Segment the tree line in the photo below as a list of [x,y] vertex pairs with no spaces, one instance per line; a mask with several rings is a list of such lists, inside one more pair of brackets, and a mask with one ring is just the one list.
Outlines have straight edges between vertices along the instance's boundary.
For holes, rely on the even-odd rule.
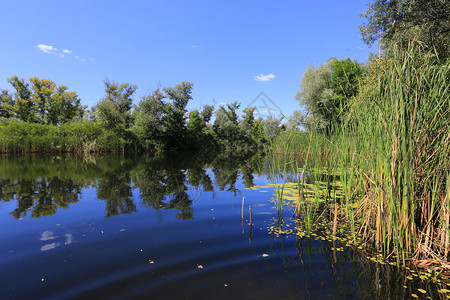
[[52,80],[32,78],[27,83],[25,79],[14,76],[7,80],[16,91],[12,94],[5,90],[1,90],[0,103],[0,125],[2,129],[0,136],[0,151],[7,152],[47,151],[125,151],[129,150],[146,151],[170,151],[193,150],[205,145],[218,148],[257,148],[275,136],[279,130],[267,132],[263,128],[280,127],[281,120],[274,118],[264,119],[254,117],[254,107],[244,109],[239,117],[240,103],[236,102],[220,106],[215,112],[213,105],[205,105],[199,110],[187,111],[187,105],[192,99],[193,83],[184,81],[173,87],[159,87],[154,91],[141,97],[138,103],[134,103],[137,86],[127,83],[121,83],[105,80],[105,97],[90,109],[82,104],[76,92],[69,91],[67,86],[57,86]]

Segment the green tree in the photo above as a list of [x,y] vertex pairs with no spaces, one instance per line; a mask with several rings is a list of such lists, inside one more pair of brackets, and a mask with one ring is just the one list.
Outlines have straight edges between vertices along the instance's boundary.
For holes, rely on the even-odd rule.
[[263,123],[261,119],[256,119],[258,120],[255,120],[252,126],[252,137],[254,141],[258,144],[260,144],[264,142],[264,128]]
[[364,42],[370,45],[379,40],[382,48],[386,50],[395,42],[407,42],[412,39],[416,39],[427,49],[431,50],[435,47],[441,57],[450,57],[450,2],[447,0],[376,0],[371,3],[366,11],[360,15],[368,20],[360,28]]
[[220,106],[216,113],[216,117],[213,128],[219,138],[223,144],[227,147],[234,147],[238,146],[241,137],[241,133],[238,121],[238,116],[236,110],[240,108],[240,103],[235,102],[227,104],[227,108]]
[[272,140],[281,133],[281,129],[280,125],[281,123],[281,119],[277,118],[276,119],[273,115],[269,115],[266,119],[262,120],[262,125],[264,129],[264,137],[266,141],[270,141]]
[[296,116],[297,120],[301,120],[306,128],[310,130],[314,130],[330,132],[335,127],[339,125],[348,111],[349,100],[357,94],[359,87],[359,81],[365,73],[362,66],[356,62],[350,60],[349,58],[341,60],[332,57],[327,63],[316,68],[313,65],[308,67],[302,78],[301,85],[301,90],[297,93],[296,98],[305,109],[302,116]]
[[122,132],[130,127],[132,120],[131,107],[132,109],[132,97],[137,88],[135,85],[130,85],[129,83],[119,84],[115,82],[110,82],[109,80],[105,80],[105,91],[106,95],[94,108],[96,119],[102,126],[117,132]]
[[47,124],[60,125],[68,122],[76,118],[83,118],[87,106],[82,106],[80,100],[75,92],[68,92],[68,87],[63,85],[59,85],[56,89],[55,93],[51,97],[47,105],[47,114],[45,119]]
[[55,91],[56,84],[50,80],[46,79],[39,79],[36,77],[30,79],[32,90],[33,90],[32,97],[34,101],[36,113],[37,121],[39,123],[46,123],[46,116],[47,108],[50,102],[50,100]]
[[241,129],[243,137],[245,141],[249,146],[253,144],[254,143],[253,136],[252,132],[255,119],[254,116],[254,112],[256,108],[257,107],[251,107],[244,109],[243,120],[242,118],[241,125]]
[[163,89],[168,99],[172,101],[171,103],[167,103],[164,107],[164,113],[163,117],[165,141],[165,148],[174,150],[181,149],[186,146],[187,133],[186,126],[186,120],[185,116],[187,113],[186,107],[188,103],[192,98],[191,93],[192,93],[193,83],[189,82],[183,82],[173,87],[165,88]]
[[18,119],[27,122],[35,122],[37,121],[35,105],[34,101],[32,97],[32,93],[29,88],[29,84],[25,82],[25,79],[21,78],[20,80],[16,75],[8,79],[8,81],[15,89],[16,91],[14,95],[14,111]]
[[144,143],[147,148],[158,148],[168,150],[177,150],[185,148],[189,145],[186,123],[186,118],[187,112],[186,107],[188,103],[192,98],[191,96],[193,84],[189,82],[183,82],[173,87],[158,89],[153,93],[143,97],[138,105],[135,109],[134,114],[136,117],[136,123],[133,130]]
[[187,124],[187,129],[190,135],[194,137],[196,137],[201,136],[203,128],[205,127],[205,124],[200,116],[199,111],[195,110],[191,112],[189,116],[189,120]]
[[33,91],[32,96],[34,100],[38,122],[44,124],[60,125],[66,123],[76,117],[83,118],[85,107],[82,106],[80,100],[75,92],[68,92],[68,86],[57,86],[53,81],[46,79],[39,79],[35,77],[30,79]]
[[205,125],[209,123],[212,117],[214,110],[214,106],[212,105],[204,105],[203,108],[202,113],[201,111],[200,116],[202,120]]
[[144,145],[145,148],[150,149],[161,146],[163,136],[163,126],[162,119],[164,103],[163,100],[165,96],[159,88],[152,93],[147,95],[144,95],[138,105],[133,112],[135,116],[135,125],[133,130]]
[[0,117],[7,118],[12,118],[14,115],[14,103],[12,95],[9,94],[7,90],[1,90],[0,97]]

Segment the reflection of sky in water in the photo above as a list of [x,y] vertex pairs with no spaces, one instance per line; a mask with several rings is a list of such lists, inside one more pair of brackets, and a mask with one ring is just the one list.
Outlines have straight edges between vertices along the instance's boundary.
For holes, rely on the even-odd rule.
[[[54,240],[59,238],[59,236],[55,236],[53,230],[45,230],[41,235],[40,240],[43,241],[49,241]],[[41,246],[40,249],[41,252],[51,250],[56,248],[60,246],[62,244],[59,242],[54,241],[54,242]],[[64,242],[65,245],[69,245],[73,243],[74,242],[74,238],[72,233],[66,233],[64,236],[65,241]]]
[[47,244],[45,245],[40,248],[40,251],[46,251],[50,250],[55,249],[55,248],[60,246],[60,243],[58,242],[53,242],[55,243]]
[[56,239],[55,238],[53,235],[53,230],[47,230],[43,232],[42,232],[40,240],[43,241]]

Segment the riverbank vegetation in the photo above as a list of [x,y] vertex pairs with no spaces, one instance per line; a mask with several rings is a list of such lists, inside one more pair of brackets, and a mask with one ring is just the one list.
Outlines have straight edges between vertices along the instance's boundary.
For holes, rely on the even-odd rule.
[[[423,1],[399,1],[396,7],[383,1],[374,1],[365,15],[370,21],[361,28],[365,40],[370,43],[381,37],[381,50],[370,58],[362,72],[346,72],[348,80],[346,84],[342,84],[343,98],[337,98],[339,88],[333,82],[334,58],[318,68],[311,67],[305,72],[297,98],[306,108],[304,112],[299,112],[291,119],[292,127],[302,126],[310,132],[285,132],[274,140],[272,150],[275,155],[282,154],[291,173],[295,173],[296,191],[294,195],[300,224],[306,229],[313,230],[307,225],[328,223],[334,236],[338,234],[336,228],[347,227],[350,233],[345,239],[359,245],[361,241],[375,253],[380,252],[383,257],[403,266],[412,263],[417,267],[424,267],[439,274],[450,276],[450,98],[449,22],[439,22],[443,16],[430,14],[430,9],[437,5],[448,12],[449,7],[441,1],[431,1],[430,7]],[[427,15],[432,19],[416,19],[414,15]],[[327,193],[314,193],[319,187]],[[361,77],[353,82],[354,74]],[[357,89],[346,89],[352,85]],[[296,162],[299,157],[302,164]]]
[[[201,148],[230,149],[245,149],[256,148],[269,138],[263,128],[272,126],[271,122],[278,126],[280,120],[272,118],[265,120],[254,118],[254,107],[244,109],[241,118],[238,111],[241,105],[237,102],[221,106],[214,112],[214,106],[206,105],[200,110],[187,111],[187,106],[192,97],[193,83],[183,82],[174,87],[160,88],[149,94],[143,96],[137,104],[132,102],[137,87],[127,83],[121,84],[105,80],[105,97],[90,109],[80,104],[80,100],[75,92],[68,92],[66,86],[57,86],[52,80],[31,78],[29,83],[13,75],[8,81],[15,90],[14,95],[3,89],[0,98],[0,152],[7,153],[48,152],[158,152],[194,150]],[[214,123],[210,121],[215,113]]]

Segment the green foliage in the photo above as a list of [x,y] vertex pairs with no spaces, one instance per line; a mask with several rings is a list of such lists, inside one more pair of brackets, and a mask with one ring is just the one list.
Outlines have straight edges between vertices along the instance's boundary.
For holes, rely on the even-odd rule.
[[280,125],[282,120],[271,115],[270,116],[263,120],[262,121],[262,125],[264,129],[264,139],[267,141],[271,141],[277,136],[281,133],[281,129]]
[[13,96],[9,94],[7,90],[1,90],[0,99],[0,118],[10,118],[14,116],[14,110],[13,112],[14,105]]
[[212,105],[204,105],[203,108],[202,112],[200,114],[202,120],[204,124],[208,124],[210,121],[214,111],[214,106]]
[[265,143],[264,136],[264,127],[263,123],[261,119],[256,119],[258,120],[255,120],[252,126],[252,138],[256,143],[257,145],[261,145],[264,141]]
[[189,82],[183,82],[173,87],[158,89],[153,93],[143,97],[138,105],[135,109],[136,122],[133,128],[133,132],[135,132],[146,149],[154,148],[166,150],[179,150],[187,148],[189,141],[188,130],[186,127],[186,120],[185,116],[187,112],[186,106],[192,98],[191,96],[193,84]]
[[30,79],[33,91],[32,97],[34,100],[38,122],[44,124],[60,125],[68,122],[76,117],[82,118],[85,108],[81,104],[80,100],[75,92],[68,92],[68,87],[64,86],[60,86],[56,87],[56,84],[50,80],[46,79],[39,79],[35,77]]
[[296,121],[303,124],[309,131],[324,131],[329,133],[332,129],[340,124],[348,111],[349,100],[356,95],[359,87],[359,81],[364,74],[363,68],[356,62],[352,61],[348,58],[343,60],[332,58],[327,63],[316,68],[312,66],[308,67],[302,78],[301,85],[301,91],[297,92],[296,99],[305,107],[306,111],[301,117],[297,112]]
[[220,106],[216,113],[216,117],[213,128],[221,142],[225,147],[229,147],[231,148],[236,147],[240,147],[242,138],[241,131],[239,124],[238,117],[236,110],[238,110],[241,104],[236,102],[227,105],[227,107],[223,106]]
[[187,124],[187,129],[190,135],[195,137],[200,136],[205,125],[203,121],[200,116],[199,111],[195,110],[191,112],[189,116],[189,120]]
[[379,40],[384,50],[388,50],[391,45],[399,42],[406,46],[409,40],[416,39],[426,49],[433,51],[435,47],[440,57],[445,58],[450,57],[450,5],[449,1],[443,0],[376,0],[369,4],[369,8],[360,16],[367,18],[367,22],[360,26],[360,30],[363,37],[363,41],[370,45]]
[[[273,144],[273,151],[277,153],[296,152],[304,160],[308,176],[313,179],[328,178],[327,189],[333,196],[333,183],[341,185],[343,196],[328,197],[324,210],[335,207],[335,227],[345,223],[352,229],[353,240],[362,239],[386,256],[395,257],[399,264],[418,259],[448,262],[449,257],[448,247],[450,240],[450,181],[449,176],[450,154],[450,66],[448,61],[444,64],[420,45],[413,44],[408,48],[393,48],[390,55],[370,60],[368,73],[359,92],[352,102],[349,113],[342,126],[327,136],[313,132],[306,135],[294,131],[280,136]],[[300,209],[306,203],[299,202]],[[295,137],[289,142],[289,136]],[[325,210],[322,215],[328,215]]]
[[13,98],[7,92],[3,91],[0,102],[1,109],[0,114],[6,117],[14,117],[22,121],[33,123],[59,125],[66,123],[77,117],[80,118],[82,117],[86,108],[82,106],[80,100],[75,92],[68,92],[68,87],[64,86],[58,86],[50,80],[46,79],[39,79],[35,77],[30,79],[32,89],[29,88],[29,84],[23,79],[19,79],[16,75],[7,80],[12,84],[16,91]]
[[33,122],[33,123],[37,122],[36,115],[36,111],[35,104],[33,100],[31,91],[29,89],[29,84],[25,82],[25,79],[20,79],[16,75],[8,79],[8,81],[15,89],[16,91],[14,95],[14,111],[17,118],[22,121],[29,122]]
[[163,110],[164,113],[162,118],[164,129],[164,148],[167,150],[179,150],[186,147],[187,138],[186,121],[185,116],[187,112],[186,106],[192,98],[191,94],[193,86],[192,82],[183,82],[173,87],[165,88],[163,89],[166,94],[166,96],[171,102],[164,105]]
[[107,80],[105,80],[105,97],[93,108],[96,120],[104,127],[120,133],[129,128],[132,122],[131,107],[132,109],[132,97],[137,88],[135,85],[131,85],[127,83],[121,84]]
[[243,139],[244,139],[247,144],[252,145],[253,141],[252,129],[255,121],[254,116],[255,107],[250,107],[245,109],[244,108],[244,113],[243,118],[240,123],[241,130]]

